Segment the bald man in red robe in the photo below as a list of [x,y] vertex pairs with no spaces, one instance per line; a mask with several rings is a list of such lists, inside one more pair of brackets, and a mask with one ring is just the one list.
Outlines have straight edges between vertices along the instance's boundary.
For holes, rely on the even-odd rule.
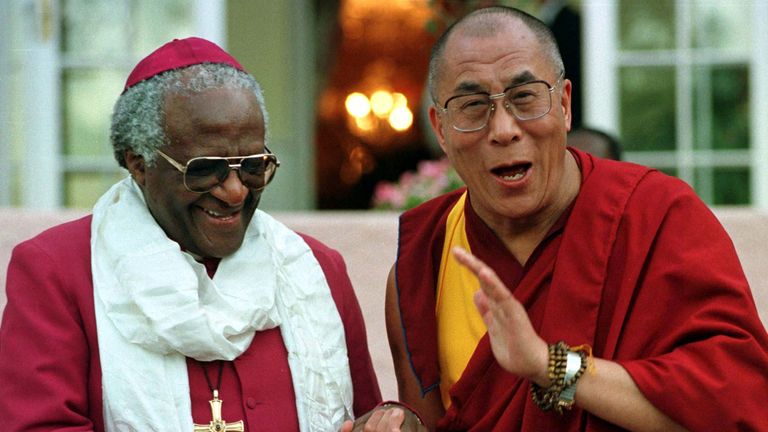
[[643,166],[597,158],[565,146],[571,119],[571,87],[550,31],[536,19],[514,9],[496,7],[475,11],[450,28],[435,45],[430,64],[431,124],[443,149],[467,187],[433,200],[401,216],[398,254],[387,285],[387,323],[401,399],[420,411],[427,425],[438,430],[515,431],[606,431],[623,430],[768,431],[768,339],[730,238],[709,209],[684,182]]

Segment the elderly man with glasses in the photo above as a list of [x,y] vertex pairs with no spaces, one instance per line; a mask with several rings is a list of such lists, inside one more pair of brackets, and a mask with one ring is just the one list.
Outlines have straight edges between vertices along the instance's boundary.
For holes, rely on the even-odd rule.
[[475,11],[451,26],[435,44],[430,61],[429,84],[434,105],[429,110],[431,124],[442,148],[467,187],[434,199],[401,215],[397,259],[388,279],[386,303],[388,333],[402,400],[419,411],[428,427],[454,431],[596,431],[621,430],[768,431],[768,340],[731,241],[717,219],[685,183],[654,170],[631,164],[601,159],[565,145],[571,119],[571,85],[552,34],[543,22],[515,9],[495,7]]
[[[257,208],[262,194],[281,164],[266,145],[267,115],[261,88],[233,57],[211,42],[197,38],[170,41],[137,64],[114,108],[111,137],[116,159],[131,175],[111,188],[96,204],[92,215],[49,230],[15,248],[8,272],[6,307],[0,331],[0,423],[5,431],[291,431],[331,431],[353,427],[349,420],[374,408],[382,399],[367,347],[363,318],[340,254],[313,238],[293,232]],[[370,419],[383,424],[402,421],[402,410],[375,412]]]

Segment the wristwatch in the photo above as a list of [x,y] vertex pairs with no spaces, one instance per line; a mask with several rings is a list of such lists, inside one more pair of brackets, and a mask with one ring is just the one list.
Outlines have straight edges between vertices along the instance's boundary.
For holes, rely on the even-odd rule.
[[577,384],[576,380],[570,385],[566,385],[574,378],[581,368],[583,359],[580,353],[572,351],[568,351],[567,354],[565,375],[563,381],[565,387],[562,390],[559,395],[557,403],[558,407],[567,409],[571,409],[575,401],[575,396]]

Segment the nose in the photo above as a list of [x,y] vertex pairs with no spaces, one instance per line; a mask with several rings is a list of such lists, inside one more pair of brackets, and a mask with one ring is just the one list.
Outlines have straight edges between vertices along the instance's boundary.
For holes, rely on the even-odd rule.
[[246,199],[250,190],[242,183],[236,170],[232,169],[224,180],[210,191],[213,196],[231,206],[236,206],[242,204]]
[[513,115],[510,104],[505,99],[493,100],[493,108],[487,125],[491,142],[496,144],[505,145],[518,141],[521,137],[522,133],[520,126],[520,121]]

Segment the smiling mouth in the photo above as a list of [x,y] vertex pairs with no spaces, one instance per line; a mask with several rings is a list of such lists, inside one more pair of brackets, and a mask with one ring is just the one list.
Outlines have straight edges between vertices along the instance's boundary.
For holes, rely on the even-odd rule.
[[510,166],[499,167],[492,170],[492,173],[498,177],[502,180],[507,181],[517,181],[523,178],[527,172],[531,165],[530,163],[523,163]]
[[200,207],[204,213],[213,218],[221,221],[225,221],[230,220],[234,218],[241,212],[237,211],[233,213],[225,214],[217,212],[216,211]]

